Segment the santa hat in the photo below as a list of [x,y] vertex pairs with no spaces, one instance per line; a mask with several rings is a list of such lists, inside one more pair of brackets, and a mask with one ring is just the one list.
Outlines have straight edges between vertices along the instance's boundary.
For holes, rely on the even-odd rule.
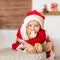
[[20,30],[21,32],[22,37],[24,40],[28,40],[28,37],[26,33],[26,26],[30,21],[35,20],[39,22],[41,26],[42,29],[44,25],[44,22],[45,16],[44,16],[39,12],[38,12],[35,10],[28,12],[26,16],[26,18],[25,18]]

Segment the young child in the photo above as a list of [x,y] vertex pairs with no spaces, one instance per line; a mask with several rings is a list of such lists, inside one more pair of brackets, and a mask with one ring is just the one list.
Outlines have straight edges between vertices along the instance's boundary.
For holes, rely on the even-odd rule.
[[[46,34],[44,28],[43,30],[44,24],[44,22],[45,16],[41,14],[42,13],[35,11],[37,10],[33,10],[33,11],[28,12],[25,19],[24,20],[24,21],[21,27],[18,28],[17,35],[16,42],[12,44],[12,49],[17,50],[19,45],[21,48],[23,44],[23,48],[25,48],[29,49],[29,53],[36,53],[36,51],[34,47],[35,43],[45,44],[43,43],[47,41],[48,42],[46,39]],[[27,30],[28,29],[29,29],[37,34],[33,37],[32,36],[34,35],[30,36],[28,35]],[[47,58],[52,58],[50,57],[51,51],[51,50],[45,53],[47,53]],[[22,44],[21,45],[21,43],[22,43]],[[53,57],[54,59],[54,56]]]

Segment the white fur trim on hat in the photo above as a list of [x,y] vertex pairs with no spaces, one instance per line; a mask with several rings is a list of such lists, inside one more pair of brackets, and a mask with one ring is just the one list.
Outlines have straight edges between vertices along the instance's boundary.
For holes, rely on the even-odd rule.
[[24,23],[22,25],[20,30],[21,32],[22,37],[24,40],[28,40],[28,37],[26,33],[26,27],[29,22],[35,20],[39,22],[41,26],[42,29],[44,26],[44,22],[43,18],[37,15],[30,15],[28,16],[24,19]]
[[30,15],[28,16],[24,19],[24,25],[26,26],[28,22],[33,21],[31,20],[35,20],[39,22],[41,26],[42,29],[44,26],[44,22],[43,18],[37,15]]
[[20,30],[21,34],[21,35],[23,39],[24,40],[28,40],[28,37],[26,33],[26,27],[23,23]]

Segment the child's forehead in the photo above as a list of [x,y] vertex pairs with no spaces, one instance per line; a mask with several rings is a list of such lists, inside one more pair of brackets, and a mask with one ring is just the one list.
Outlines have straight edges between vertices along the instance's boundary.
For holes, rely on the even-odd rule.
[[40,27],[40,23],[38,21],[34,20],[33,20],[29,22],[28,21],[27,26],[32,25],[39,25]]
[[39,24],[39,22],[35,20],[31,20],[33,21],[29,21],[28,24],[30,23],[34,23],[34,22],[38,24]]

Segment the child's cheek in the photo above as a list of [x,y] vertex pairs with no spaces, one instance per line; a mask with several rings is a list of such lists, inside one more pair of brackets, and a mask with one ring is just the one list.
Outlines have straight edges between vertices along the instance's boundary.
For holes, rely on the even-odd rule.
[[36,31],[34,32],[40,32],[38,31],[42,29],[38,28],[34,30]]

